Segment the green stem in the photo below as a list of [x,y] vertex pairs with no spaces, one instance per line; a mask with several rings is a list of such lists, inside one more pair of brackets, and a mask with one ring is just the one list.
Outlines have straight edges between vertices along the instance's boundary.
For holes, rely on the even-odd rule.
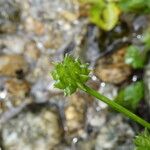
[[136,122],[137,122],[143,126],[149,129],[150,129],[150,123],[149,123],[133,113],[127,109],[113,101],[106,97],[96,91],[85,85],[78,84],[80,89],[95,97],[100,100],[107,104],[114,109],[119,112],[125,115]]

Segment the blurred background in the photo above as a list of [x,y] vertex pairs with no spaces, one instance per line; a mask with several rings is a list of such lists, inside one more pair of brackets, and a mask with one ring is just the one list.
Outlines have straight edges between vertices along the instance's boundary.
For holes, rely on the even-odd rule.
[[107,105],[80,91],[68,97],[64,97],[63,91],[53,88],[54,82],[50,74],[53,69],[53,62],[57,61],[61,61],[66,53],[71,53],[74,57],[78,57],[84,62],[88,62],[92,70],[91,79],[87,84],[96,90],[142,117],[146,120],[150,122],[150,59],[149,55],[150,45],[150,1],[138,0],[92,0],[0,0],[0,150],[134,150],[133,138],[138,132],[144,130],[141,126],[109,108]]

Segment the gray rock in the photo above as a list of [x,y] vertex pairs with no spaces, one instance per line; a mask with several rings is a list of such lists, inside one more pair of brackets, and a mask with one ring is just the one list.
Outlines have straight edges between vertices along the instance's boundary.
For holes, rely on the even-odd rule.
[[86,101],[88,101],[86,97],[82,96],[80,93],[76,93],[72,95],[68,98],[68,103],[66,107],[65,106],[65,111],[64,113],[65,117],[65,121],[66,137],[67,141],[71,140],[75,137],[81,137],[83,136],[84,138],[84,131],[85,121],[85,117],[86,113],[87,105]]
[[30,41],[26,43],[24,49],[24,54],[27,60],[31,65],[37,61],[40,56],[40,51],[38,47],[37,46],[36,42],[34,41]]
[[49,84],[48,80],[42,78],[42,79],[37,80],[36,83],[32,86],[31,93],[35,98],[35,101],[38,102],[44,102],[49,100]]
[[16,30],[17,26],[17,22],[21,21],[20,20],[20,10],[19,6],[15,0],[1,0],[0,3],[0,33],[10,32],[14,32]]
[[24,98],[29,94],[30,90],[30,86],[29,82],[28,82],[24,80],[12,79],[8,79],[8,81],[7,79],[5,83],[6,89],[12,96],[20,98]]
[[95,140],[86,140],[88,141],[83,141],[78,143],[76,149],[77,150],[94,150],[95,148]]
[[23,56],[21,55],[1,55],[0,58],[0,76],[10,76],[19,78],[23,78],[23,76],[27,73],[28,69],[28,65]]
[[95,148],[95,150],[116,150],[123,149],[124,146],[126,148],[124,150],[133,150],[133,145],[132,140],[134,136],[134,131],[129,126],[127,123],[123,122],[122,117],[119,115],[114,115],[116,116],[111,116],[111,118],[107,124],[100,129],[100,132],[98,136],[97,137]]
[[[28,111],[24,113],[19,114],[16,118],[14,118],[8,122],[3,126],[2,132],[3,144],[6,150],[53,150],[54,147],[61,142],[63,136],[62,135],[63,131],[61,125],[59,116],[56,109],[51,108],[44,108],[40,111],[38,108],[38,112],[32,112]],[[34,111],[34,107],[30,109],[32,109],[32,111]]]
[[29,98],[30,89],[30,85],[29,82],[28,82],[24,80],[20,80],[13,78],[9,78],[11,79],[3,78],[5,79],[0,79],[1,83],[0,81],[0,89],[1,87],[0,94],[0,115],[4,112],[8,111],[13,108],[16,107],[20,106],[23,103]]
[[97,77],[102,80],[102,81],[111,83],[115,84],[119,84],[127,80],[131,74],[132,72],[131,67],[129,65],[125,64],[124,60],[125,52],[125,47],[122,48],[116,51],[112,54],[109,54],[104,57],[102,57],[99,59],[98,59],[94,72]]
[[0,37],[0,55],[1,53],[4,54],[23,54],[24,50],[24,46],[27,40],[27,39],[24,35],[14,34],[7,34],[6,36],[6,34]]

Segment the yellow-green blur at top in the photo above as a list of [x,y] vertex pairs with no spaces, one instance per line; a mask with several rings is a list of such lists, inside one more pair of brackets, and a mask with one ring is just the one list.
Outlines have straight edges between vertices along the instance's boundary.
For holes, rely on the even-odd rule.
[[114,0],[106,0],[108,1],[104,0],[80,0],[81,3],[87,3],[91,4],[91,7],[89,13],[89,18],[90,22],[94,23],[95,24],[102,29],[106,31],[112,30],[116,25],[119,19],[120,11],[119,7],[118,6],[115,2]]

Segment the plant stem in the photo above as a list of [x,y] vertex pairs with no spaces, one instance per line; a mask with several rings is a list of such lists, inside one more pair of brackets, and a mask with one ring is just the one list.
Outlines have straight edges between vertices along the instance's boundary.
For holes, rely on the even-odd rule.
[[96,91],[89,87],[85,85],[82,85],[78,84],[80,89],[95,97],[100,100],[107,104],[114,109],[119,112],[125,115],[136,122],[137,122],[143,126],[149,129],[150,129],[150,123],[149,123],[143,119],[133,113],[124,107],[120,105],[106,97]]

